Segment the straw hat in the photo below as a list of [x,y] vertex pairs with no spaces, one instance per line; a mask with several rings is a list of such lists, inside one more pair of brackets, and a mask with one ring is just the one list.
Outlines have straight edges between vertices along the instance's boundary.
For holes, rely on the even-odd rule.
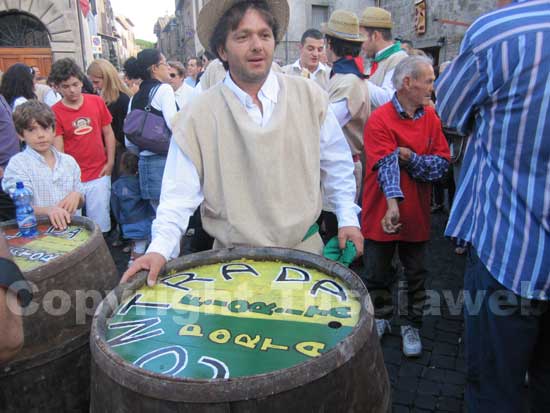
[[391,13],[384,9],[377,7],[367,7],[364,11],[361,17],[360,22],[360,26],[369,28],[373,28],[392,29],[393,27],[392,18]]
[[[197,23],[197,34],[202,45],[208,49],[212,35],[222,16],[233,6],[238,3],[245,2],[255,3],[254,1],[238,0],[210,0],[200,11]],[[285,34],[288,26],[290,10],[287,0],[264,0],[270,8],[272,13],[280,28],[277,41],[281,41]]]
[[332,13],[328,23],[323,23],[320,30],[325,34],[336,38],[351,42],[363,42],[367,39],[361,35],[359,31],[359,22],[358,18],[354,13],[344,10],[337,10]]

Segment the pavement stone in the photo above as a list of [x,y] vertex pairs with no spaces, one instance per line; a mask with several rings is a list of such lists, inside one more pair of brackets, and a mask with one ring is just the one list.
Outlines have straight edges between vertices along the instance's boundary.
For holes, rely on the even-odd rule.
[[437,402],[437,397],[429,395],[418,394],[416,398],[415,399],[415,407],[418,408],[430,411],[435,411]]
[[451,398],[445,397],[443,397],[438,400],[437,405],[437,411],[448,412],[461,412],[463,409],[463,404],[462,400]]
[[432,396],[439,396],[441,392],[439,383],[431,381],[424,379],[420,379],[418,382],[418,391],[417,389],[418,394]]

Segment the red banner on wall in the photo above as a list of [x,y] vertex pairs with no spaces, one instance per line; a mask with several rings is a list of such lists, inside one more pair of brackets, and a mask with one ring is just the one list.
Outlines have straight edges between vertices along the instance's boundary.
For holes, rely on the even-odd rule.
[[89,0],[79,0],[81,10],[84,17],[87,17],[87,15],[90,11],[90,4]]

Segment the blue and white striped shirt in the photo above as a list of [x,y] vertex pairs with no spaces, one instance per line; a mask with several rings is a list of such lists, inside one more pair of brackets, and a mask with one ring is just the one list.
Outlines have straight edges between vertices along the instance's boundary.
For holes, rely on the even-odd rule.
[[466,149],[458,188],[445,235],[464,239],[472,244],[481,260],[496,280],[519,295],[532,299],[550,300],[550,0],[517,0],[508,6],[481,17],[469,28],[462,44],[460,54],[436,83],[437,106],[444,125],[456,129],[464,135],[472,133]]

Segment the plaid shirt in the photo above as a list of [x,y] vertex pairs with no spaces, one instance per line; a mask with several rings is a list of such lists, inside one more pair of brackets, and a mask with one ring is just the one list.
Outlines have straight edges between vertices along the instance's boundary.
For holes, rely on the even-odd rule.
[[84,195],[84,190],[80,179],[81,174],[80,169],[73,157],[59,152],[52,146],[51,149],[54,154],[56,161],[53,170],[49,167],[43,157],[31,148],[27,147],[24,151],[12,157],[5,171],[4,177],[2,181],[2,186],[5,192],[11,195],[15,191],[17,181],[23,182],[24,186],[33,193],[33,200],[32,205],[36,207],[49,207],[57,204],[62,200],[71,192],[75,191]]
[[[435,155],[418,155],[412,151],[410,161],[405,167],[410,176],[414,179],[421,182],[433,182],[442,178],[448,170],[449,164],[447,160]],[[398,199],[405,199],[400,187],[400,178],[399,149],[396,149],[394,152],[379,161],[377,165],[378,171],[378,182],[387,199],[397,198]],[[402,119],[409,119],[416,120],[420,119],[424,116],[425,112],[423,107],[417,109],[412,118],[407,113],[403,108],[397,98],[397,93],[395,93],[392,99],[392,104]]]

